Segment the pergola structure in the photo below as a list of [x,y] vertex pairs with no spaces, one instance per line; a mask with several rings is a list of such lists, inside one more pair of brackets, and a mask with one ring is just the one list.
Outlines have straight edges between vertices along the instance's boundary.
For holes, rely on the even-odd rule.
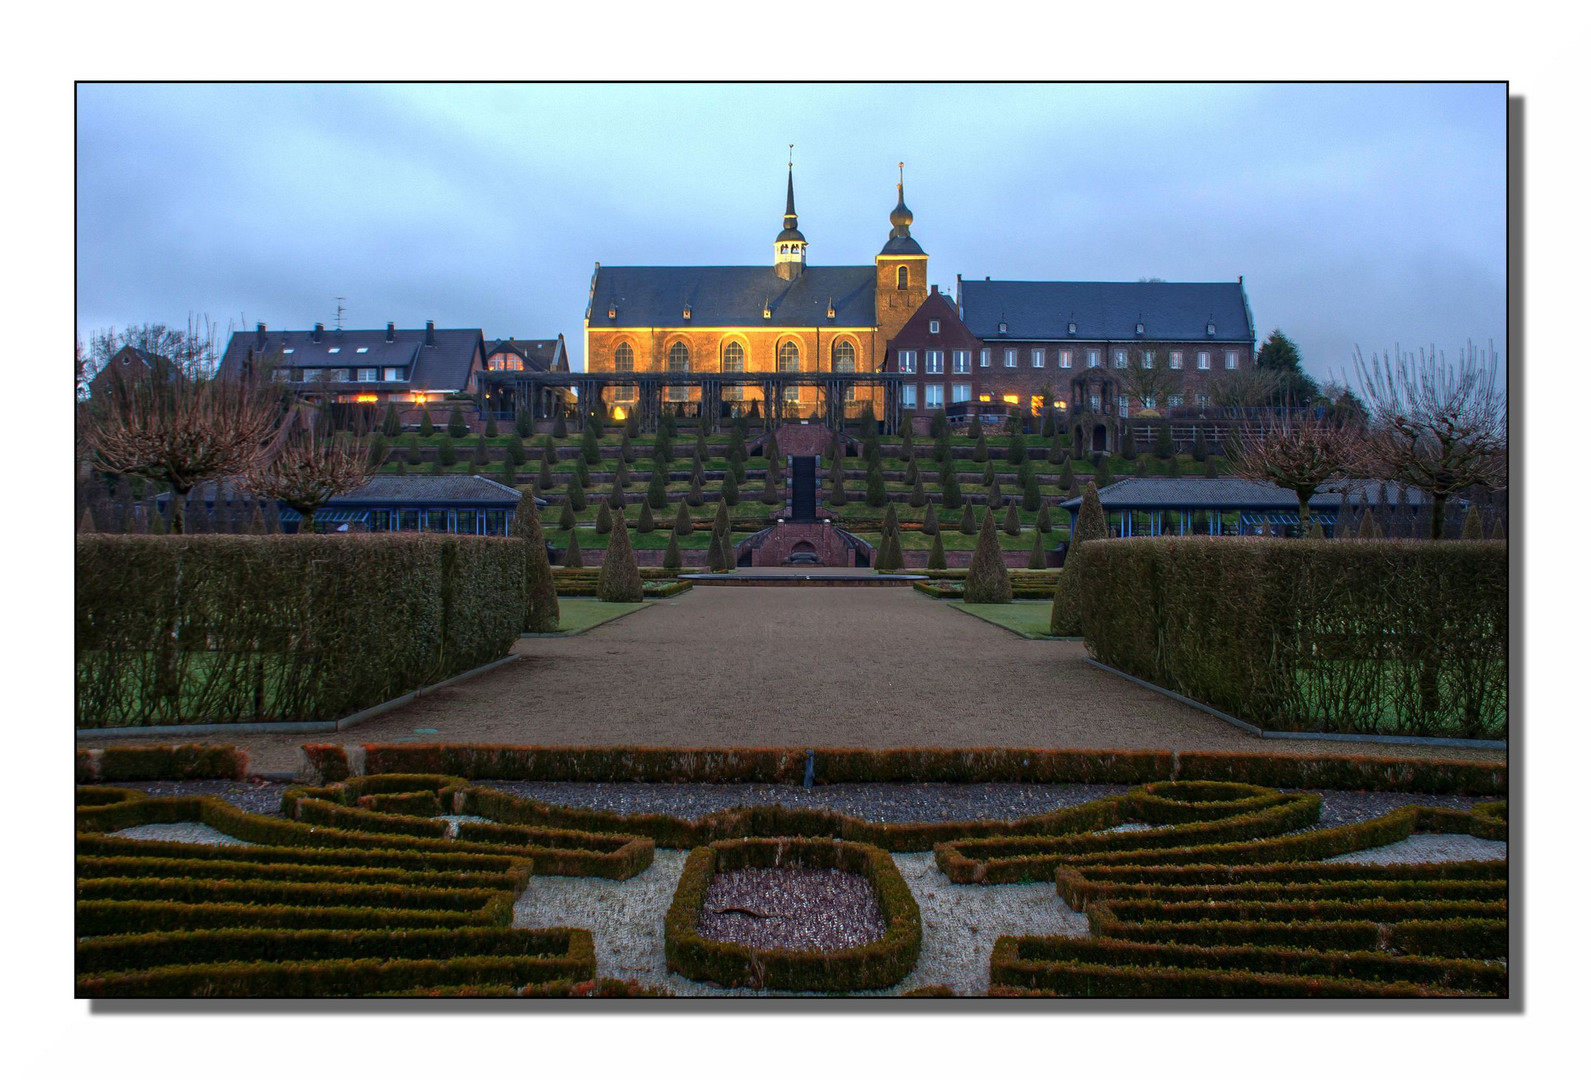
[[[581,402],[576,421],[600,398],[609,409],[616,405],[635,410],[644,430],[654,430],[664,408],[674,407],[686,416],[702,416],[715,432],[745,402],[724,395],[726,388],[753,388],[761,392],[763,426],[773,428],[786,420],[803,419],[794,413],[795,403],[784,400],[787,388],[816,388],[819,413],[831,428],[845,419],[848,390],[882,391],[883,405],[879,415],[885,435],[897,432],[905,419],[901,401],[901,375],[891,372],[612,373],[503,371],[483,374],[489,408],[508,418],[519,408],[529,409],[536,420],[554,416],[560,390],[572,390]],[[696,400],[670,401],[666,392],[672,387],[698,391]],[[625,400],[616,400],[613,389],[630,389]]]
[[[1263,526],[1274,532],[1300,526],[1297,499],[1293,492],[1272,485],[1234,478],[1181,478],[1131,477],[1100,489],[1099,496],[1112,536],[1194,535],[1196,518],[1202,514],[1206,519],[1203,534],[1224,535],[1223,522],[1226,515],[1236,515],[1235,535],[1255,535]],[[1349,480],[1317,492],[1309,501],[1312,520],[1319,522],[1328,536],[1334,534],[1339,517],[1346,508],[1361,511],[1376,504],[1371,494],[1383,486],[1377,481]],[[1409,506],[1420,507],[1423,495],[1415,488],[1399,494],[1397,484],[1388,485],[1391,502],[1406,499]],[[1075,530],[1082,501],[1080,496],[1060,504],[1070,515],[1070,527]],[[1134,522],[1140,517],[1147,519],[1147,530],[1138,530]]]

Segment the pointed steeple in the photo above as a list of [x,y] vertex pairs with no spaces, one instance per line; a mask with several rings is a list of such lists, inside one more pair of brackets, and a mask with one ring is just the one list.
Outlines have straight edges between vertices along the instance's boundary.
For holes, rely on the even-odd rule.
[[788,165],[786,206],[783,218],[783,228],[774,241],[776,274],[788,280],[792,280],[801,273],[805,265],[806,239],[799,230],[793,191],[793,153]]

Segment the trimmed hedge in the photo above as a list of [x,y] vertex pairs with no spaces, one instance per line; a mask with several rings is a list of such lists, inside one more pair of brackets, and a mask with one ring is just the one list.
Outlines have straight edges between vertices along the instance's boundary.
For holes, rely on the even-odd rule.
[[1498,541],[1455,544],[1398,541],[1367,545],[1308,539],[1277,544],[1260,538],[1160,537],[1085,544],[1075,550],[1083,596],[1083,638],[1092,656],[1104,663],[1267,728],[1281,730],[1503,738],[1507,731],[1508,578],[1506,545]]
[[[909,974],[917,961],[922,935],[919,907],[889,854],[876,847],[839,841],[784,838],[719,841],[691,851],[665,920],[665,952],[669,968],[693,980],[778,990],[840,993],[891,986]],[[830,951],[756,948],[705,939],[698,932],[699,917],[712,879],[719,871],[772,866],[838,869],[864,876],[875,891],[886,929],[882,938],[861,946]]]
[[242,779],[247,775],[248,753],[243,748],[200,744],[157,746],[111,746],[100,748],[79,748],[76,752],[76,772],[78,783],[126,781],[165,781],[211,779]]
[[307,962],[231,962],[155,968],[151,970],[79,977],[75,988],[79,997],[263,997],[352,996],[481,982],[520,985],[532,984],[563,973],[572,965],[564,959],[529,956],[469,956],[442,960],[372,958]]
[[84,728],[265,720],[320,721],[337,719],[507,655],[524,621],[523,541],[505,538],[393,533],[377,535],[211,535],[157,536],[86,534],[76,540],[76,722]]

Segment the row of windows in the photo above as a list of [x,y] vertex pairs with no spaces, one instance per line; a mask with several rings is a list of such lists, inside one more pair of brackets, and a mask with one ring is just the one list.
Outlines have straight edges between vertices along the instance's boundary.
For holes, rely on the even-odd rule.
[[[401,367],[388,367],[384,369],[371,367],[354,369],[338,368],[323,369],[313,368],[278,369],[277,378],[297,382],[348,382],[405,381],[405,369]],[[348,377],[351,369],[354,373],[354,379]]]
[[[1128,412],[1130,407],[1130,399],[1128,395],[1124,394],[1118,396],[1117,404],[1118,412],[1124,414]],[[1183,395],[1168,395],[1166,405],[1173,408],[1183,406],[1184,400]],[[1205,394],[1197,394],[1194,399],[1197,407],[1207,407],[1210,403],[1210,397]],[[1149,396],[1142,400],[1142,408],[1153,409],[1158,407],[1156,396]],[[1099,411],[1101,398],[1098,393],[1090,394],[1090,408],[1095,411]]]
[[[832,370],[839,372],[854,372],[856,360],[855,346],[850,342],[843,340],[834,343],[831,349]],[[689,373],[691,369],[690,347],[683,342],[675,342],[669,349],[667,355],[667,371],[671,373]],[[796,372],[800,370],[800,346],[794,341],[787,340],[779,345],[777,352],[778,370],[782,372]],[[726,373],[743,373],[745,369],[745,349],[739,342],[729,341],[723,349],[722,371]],[[614,349],[614,368],[616,372],[632,373],[635,369],[635,356],[633,347],[628,343],[621,343]]]
[[[944,351],[939,350],[925,350],[923,372],[927,374],[943,374]],[[897,353],[897,369],[903,373],[917,373],[917,354],[916,350],[902,350]],[[953,350],[952,373],[961,374],[970,372],[970,350]],[[1033,369],[1045,368],[1048,354],[1045,348],[1034,348],[1029,351],[1029,363]],[[1019,348],[1005,348],[1003,352],[1004,367],[1010,369],[1019,368],[1020,352]],[[1074,360],[1074,349],[1060,349],[1055,357],[1061,369],[1072,369]],[[1083,351],[1087,368],[1101,367],[1101,352],[1097,349]],[[1169,353],[1169,367],[1174,370],[1182,370],[1184,366],[1183,351],[1174,350]],[[1115,350],[1113,357],[1114,366],[1120,370],[1128,367],[1128,350]],[[1197,369],[1210,370],[1211,352],[1199,351],[1196,355]],[[1238,351],[1227,350],[1224,357],[1225,369],[1232,370],[1238,368]],[[1139,359],[1144,369],[1154,368],[1156,355],[1154,351],[1144,351]],[[979,367],[990,368],[993,349],[979,349]]]

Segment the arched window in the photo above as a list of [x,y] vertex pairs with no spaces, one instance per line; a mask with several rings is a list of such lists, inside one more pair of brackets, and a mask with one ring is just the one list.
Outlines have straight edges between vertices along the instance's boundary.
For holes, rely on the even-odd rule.
[[896,279],[896,289],[905,291],[908,287],[908,272],[906,266],[901,266],[897,268]]
[[635,361],[633,348],[628,342],[618,344],[614,352],[614,368],[615,372],[629,373],[634,371],[634,365]]
[[788,340],[780,345],[778,351],[778,371],[783,372],[798,372],[800,368],[800,359],[799,348],[796,342]]
[[[840,340],[835,343],[832,350],[832,358],[833,370],[838,373],[854,373],[856,369],[855,350],[851,342],[844,340]],[[855,401],[856,389],[854,385],[847,385],[844,392],[846,402]]]
[[[727,374],[739,374],[745,372],[745,348],[737,341],[729,341],[724,347],[723,354],[722,371]],[[736,385],[725,385],[722,390],[724,400],[742,401],[744,394],[744,386]]]
[[668,369],[669,373],[688,373],[690,369],[690,359],[688,347],[682,342],[677,342],[670,347],[667,358]]

